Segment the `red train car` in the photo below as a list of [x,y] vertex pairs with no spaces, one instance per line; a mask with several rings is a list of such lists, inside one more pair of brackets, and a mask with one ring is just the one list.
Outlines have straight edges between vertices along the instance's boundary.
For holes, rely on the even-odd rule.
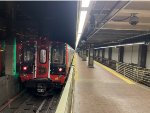
[[50,41],[46,38],[40,38],[37,40],[29,40],[25,42],[20,43],[20,62],[20,76],[21,80],[25,85],[28,88],[36,89],[37,92],[41,92],[41,93],[45,92],[50,89],[58,86],[60,87],[64,85],[67,78],[68,73],[70,68],[73,57],[74,51],[68,44],[59,42],[52,42]]

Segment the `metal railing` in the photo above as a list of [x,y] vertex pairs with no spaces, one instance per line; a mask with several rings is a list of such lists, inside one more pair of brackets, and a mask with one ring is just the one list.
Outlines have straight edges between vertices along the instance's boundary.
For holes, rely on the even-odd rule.
[[131,79],[136,82],[141,83],[150,87],[150,69],[143,68],[139,67],[135,64],[131,64],[127,63],[117,62],[113,60],[111,60],[104,58],[98,57],[100,58],[95,58],[95,60],[111,68],[124,76],[125,76]]
[[96,57],[98,58],[95,58],[95,60],[113,69],[116,70],[116,61],[115,60],[111,60],[104,58],[100,57]]
[[117,64],[116,62],[116,68],[117,66],[116,71],[129,78],[135,81],[136,82],[137,82],[141,83],[150,87],[150,69],[143,68],[136,66],[132,64],[130,64],[118,62]]
[[55,113],[71,113],[72,109],[73,98],[73,94],[74,80],[75,71],[73,65],[70,70],[70,72],[67,82],[65,86],[61,97]]

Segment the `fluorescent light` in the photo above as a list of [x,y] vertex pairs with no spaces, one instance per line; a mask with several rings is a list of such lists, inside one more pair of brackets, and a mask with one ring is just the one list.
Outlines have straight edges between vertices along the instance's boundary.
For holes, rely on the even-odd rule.
[[80,14],[80,16],[78,28],[78,33],[82,33],[84,24],[85,22],[87,11],[81,11]]
[[115,45],[119,47],[122,46],[132,46],[134,44],[132,43],[128,44],[125,44]]
[[[82,11],[82,9],[80,12],[78,24],[78,33],[77,31],[78,35],[77,33],[76,44],[76,48],[78,45],[79,41],[81,37],[81,33],[82,34],[85,22],[87,13],[87,10]],[[82,0],[81,3],[81,7],[89,7],[90,1],[91,0]]]
[[110,47],[117,47],[115,46],[107,46]]
[[81,37],[81,33],[80,35],[79,33],[76,39],[76,48],[78,44]]
[[81,7],[88,7],[90,3],[90,0],[82,0],[81,3]]
[[97,48],[93,48],[96,49],[107,48],[109,47],[99,47]]
[[93,48],[95,49],[106,48],[113,47],[117,47],[115,46],[105,46],[107,47],[103,47]]
[[127,44],[115,45],[119,47],[120,46],[127,46],[138,45],[145,44],[145,42],[140,42],[136,43],[131,43]]
[[114,47],[127,46],[138,45],[145,44],[145,42],[140,42],[136,43],[133,43],[123,44],[111,46],[107,46],[103,47],[93,48],[96,49],[105,48]]

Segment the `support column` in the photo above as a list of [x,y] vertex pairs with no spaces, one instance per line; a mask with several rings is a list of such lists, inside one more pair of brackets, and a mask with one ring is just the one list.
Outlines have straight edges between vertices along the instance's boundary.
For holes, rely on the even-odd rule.
[[93,67],[94,61],[94,50],[93,46],[95,45],[91,44],[90,43],[89,53],[88,62],[88,66],[89,68],[93,68],[94,66]]
[[96,50],[94,50],[93,57],[94,55],[94,61],[96,58]]
[[6,36],[7,40],[6,38],[5,53],[5,67],[6,81],[6,85],[5,83],[6,89],[5,87],[6,91],[5,96],[7,95],[7,101],[11,98],[15,96],[20,90],[20,86],[18,78],[18,75],[16,73],[16,40],[15,33],[17,32],[15,32],[16,14],[16,6],[13,2],[9,2],[8,4],[7,2],[7,12],[6,19],[7,17],[7,22],[6,27],[7,25],[6,34],[7,34]]
[[83,49],[83,53],[82,60],[85,61],[86,61],[86,51],[87,50]]
[[13,39],[11,43],[9,42],[10,43],[6,43],[6,45],[5,52],[6,50],[5,55],[5,71],[6,75],[16,76],[16,49],[15,51],[16,47],[16,43],[15,45],[16,42],[15,41],[17,40]]
[[146,67],[146,63],[147,51],[147,45],[139,45],[138,59],[138,66],[141,67],[145,68]]
[[119,48],[118,61],[119,62],[123,62],[124,52],[124,47],[119,47]]
[[108,57],[109,63],[108,61],[110,67],[111,64],[110,63],[110,60],[112,60],[112,48],[109,48],[108,53]]
[[98,57],[100,57],[100,49],[98,49]]
[[6,75],[14,75],[15,77],[16,71],[16,45],[15,30],[14,32],[15,26],[15,13],[16,15],[15,4],[12,2],[8,2],[10,3],[7,3],[7,22],[6,26],[7,24],[6,35],[7,33],[6,39],[7,37],[6,41],[6,45],[5,48],[6,46],[5,50],[6,48],[5,55],[5,71]]
[[112,48],[109,48],[108,53],[108,59],[111,60],[112,60]]
[[102,49],[102,64],[104,62],[103,59],[105,55],[105,49]]
[[79,56],[82,57],[82,50],[79,51]]
[[83,58],[83,48],[81,51],[81,58]]
[[86,57],[88,57],[88,51],[90,50],[86,50]]

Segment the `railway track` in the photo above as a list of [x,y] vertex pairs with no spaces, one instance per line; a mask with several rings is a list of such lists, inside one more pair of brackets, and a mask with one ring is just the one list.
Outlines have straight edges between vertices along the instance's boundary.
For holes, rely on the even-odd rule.
[[60,93],[56,93],[58,94],[54,94],[53,96],[43,97],[35,96],[31,95],[23,96],[19,99],[15,101],[17,102],[12,103],[8,106],[2,111],[0,113],[54,113],[57,107],[59,101],[60,95]]

